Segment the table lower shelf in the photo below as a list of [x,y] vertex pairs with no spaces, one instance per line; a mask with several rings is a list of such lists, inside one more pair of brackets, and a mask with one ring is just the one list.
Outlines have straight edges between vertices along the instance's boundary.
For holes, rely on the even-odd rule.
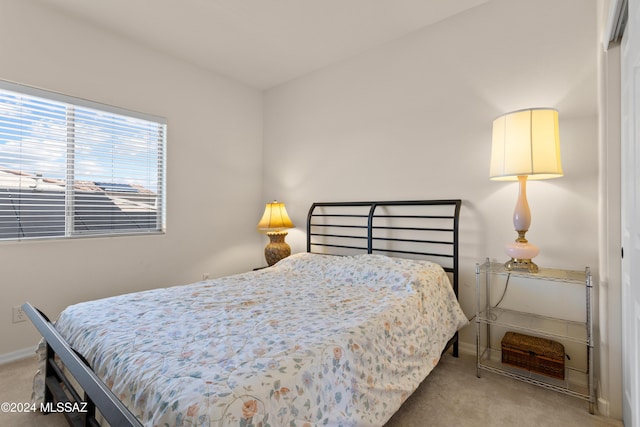
[[589,402],[589,412],[593,414],[595,409],[595,396],[590,395],[589,390],[589,382],[588,373],[570,368],[565,368],[565,380],[556,379],[512,366],[501,363],[501,351],[498,349],[486,348],[477,361],[477,376],[480,377],[480,371],[482,370],[513,378],[518,380],[585,400]]

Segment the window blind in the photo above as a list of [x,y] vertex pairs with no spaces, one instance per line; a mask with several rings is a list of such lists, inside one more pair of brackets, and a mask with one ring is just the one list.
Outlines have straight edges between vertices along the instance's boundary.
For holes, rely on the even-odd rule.
[[0,81],[0,240],[149,233],[164,231],[164,176],[166,123],[164,119],[33,88]]

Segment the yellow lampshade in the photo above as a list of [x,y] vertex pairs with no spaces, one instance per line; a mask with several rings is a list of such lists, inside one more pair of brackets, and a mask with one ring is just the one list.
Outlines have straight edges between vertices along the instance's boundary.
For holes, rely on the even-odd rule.
[[270,232],[279,231],[295,227],[288,215],[284,203],[280,203],[275,201],[271,203],[267,203],[262,217],[257,225],[257,229],[262,232]]
[[519,176],[526,176],[530,179],[547,179],[563,176],[560,154],[558,111],[554,109],[545,108],[521,110],[505,114],[494,120],[493,129],[490,175],[491,180],[517,180]]

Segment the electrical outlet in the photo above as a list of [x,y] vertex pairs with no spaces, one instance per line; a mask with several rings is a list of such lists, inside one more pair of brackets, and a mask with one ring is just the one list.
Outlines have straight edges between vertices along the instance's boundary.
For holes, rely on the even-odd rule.
[[13,323],[17,323],[26,321],[27,317],[21,306],[14,306],[13,309],[13,315],[12,319]]

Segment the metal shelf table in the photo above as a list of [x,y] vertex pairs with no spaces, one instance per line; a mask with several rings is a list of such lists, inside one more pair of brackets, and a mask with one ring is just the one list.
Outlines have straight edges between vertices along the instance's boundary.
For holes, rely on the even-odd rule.
[[[582,271],[542,268],[536,273],[514,270],[509,271],[500,263],[491,263],[488,259],[482,264],[476,264],[476,285],[477,307],[475,320],[476,324],[477,378],[481,378],[481,370],[492,372],[582,399],[588,401],[590,414],[595,412],[595,392],[593,374],[593,353],[594,347],[592,317],[592,279],[589,267]],[[496,338],[501,336],[508,330],[550,339],[561,342],[577,355],[586,350],[585,360],[565,364],[565,380],[560,380],[501,363],[501,350]],[[567,295],[584,293],[584,310],[579,319],[571,318],[547,313],[548,309],[555,302],[541,303],[538,299],[551,298],[558,295],[543,292],[531,293],[536,301],[527,301],[519,307],[504,307],[511,286],[516,293],[519,287],[527,288],[527,283],[531,284],[544,282],[549,288],[560,287],[561,301]],[[502,278],[505,283],[496,303],[492,294],[496,290],[498,278]],[[510,281],[521,282],[510,285]]]

